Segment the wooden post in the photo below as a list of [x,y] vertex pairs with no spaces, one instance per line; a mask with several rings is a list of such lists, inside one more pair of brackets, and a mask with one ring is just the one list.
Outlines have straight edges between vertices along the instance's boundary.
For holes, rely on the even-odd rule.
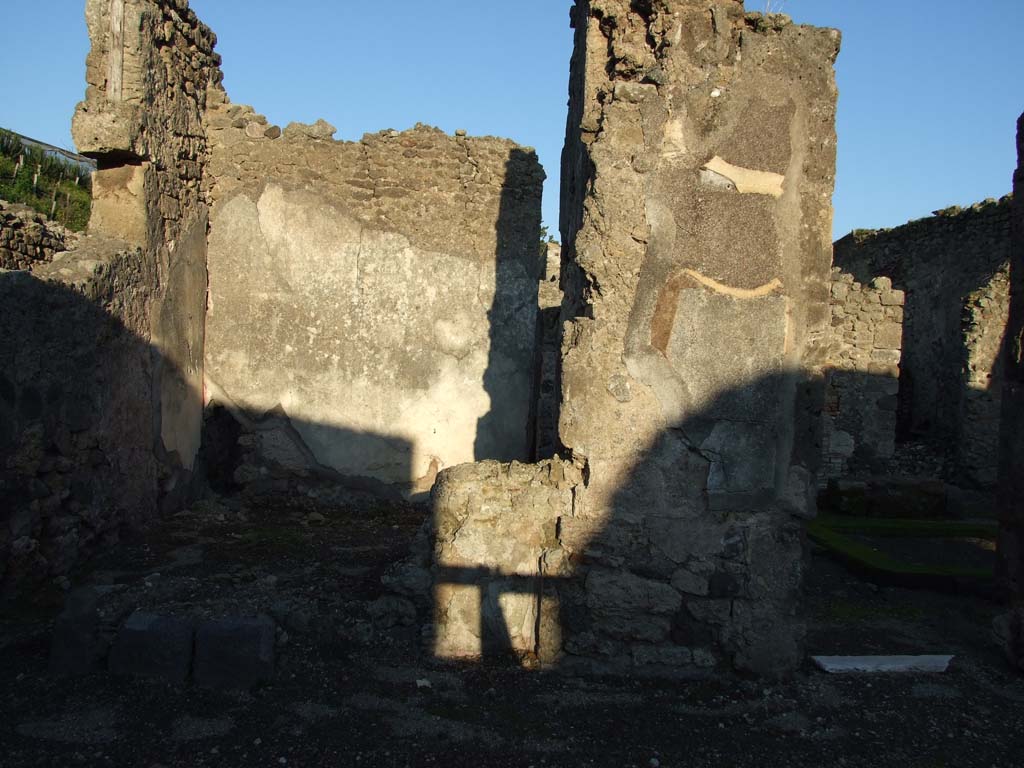
[[125,0],[111,0],[110,7],[110,34],[109,67],[107,82],[107,97],[109,101],[118,102],[122,101],[123,95],[124,47],[124,12]]

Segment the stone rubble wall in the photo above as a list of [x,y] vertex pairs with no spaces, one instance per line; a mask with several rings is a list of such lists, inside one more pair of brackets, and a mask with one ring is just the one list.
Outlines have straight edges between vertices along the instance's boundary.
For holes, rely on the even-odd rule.
[[[676,673],[725,666],[777,677],[799,664],[802,629],[795,612],[802,579],[801,517],[813,514],[816,469],[821,461],[820,378],[827,344],[831,206],[835,156],[833,63],[839,47],[839,33],[792,25],[786,16],[746,15],[741,2],[578,0],[572,13],[577,38],[570,75],[570,108],[562,177],[563,325],[559,438],[574,469],[572,494],[560,492],[546,503],[530,479],[530,504],[550,503],[549,517],[531,511],[526,518],[548,521],[525,532],[491,536],[473,531],[506,531],[505,502],[455,485],[476,483],[486,467],[447,475],[434,502],[441,521],[457,506],[470,520],[464,534],[482,547],[464,550],[439,533],[437,563],[487,561],[489,569],[531,579],[545,575],[547,554],[559,551],[559,579],[545,579],[538,610],[544,613],[550,585],[557,595],[558,637],[529,636],[527,614],[481,632],[479,612],[442,607],[441,646],[449,656],[487,655],[492,647],[530,648],[540,655]],[[486,609],[507,590],[477,590]],[[502,558],[515,547],[515,566]]]
[[904,292],[893,289],[891,279],[882,277],[865,284],[838,268],[833,268],[831,294],[832,329],[827,361],[823,436],[824,466],[818,480],[822,487],[830,479],[874,471],[894,455],[895,448],[897,399],[902,341]]
[[1011,211],[1012,223],[1011,300],[1003,360],[1004,367],[1000,451],[999,511],[1000,515],[999,564],[1000,581],[1013,602],[1014,611],[996,622],[997,633],[1011,663],[1024,673],[1024,474],[1021,470],[1024,465],[1024,114],[1018,122],[1017,142],[1018,164],[1014,177],[1014,195]]
[[950,481],[984,489],[995,487],[1001,390],[1000,356],[1009,303],[1010,197],[999,200],[988,200],[965,209],[953,208],[891,230],[857,230],[835,243],[835,265],[864,284],[877,277],[889,277],[896,287],[906,292],[898,419],[900,437],[931,442],[939,453],[950,453],[954,465]]
[[287,476],[320,474],[380,486],[409,496],[426,495],[439,469],[480,459],[527,460],[533,455],[533,402],[538,290],[542,262],[538,250],[543,172],[533,151],[501,138],[452,136],[429,126],[367,134],[358,142],[333,141],[334,128],[324,122],[273,127],[250,107],[230,103],[223,91],[211,90],[207,122],[211,145],[209,193],[213,203],[210,239],[210,306],[207,321],[206,371],[208,400],[246,419],[245,457],[234,478],[245,484]]
[[51,262],[55,254],[66,250],[77,242],[79,235],[25,206],[0,200],[0,269],[13,270],[30,269],[34,264]]
[[74,117],[73,134],[80,151],[99,160],[93,182],[94,204],[88,232],[72,249],[25,272],[0,272],[0,367],[0,579],[4,595],[16,595],[47,577],[64,586],[71,567],[91,552],[114,543],[124,528],[139,526],[180,505],[190,494],[201,437],[203,328],[206,300],[206,204],[200,182],[207,157],[202,120],[207,86],[221,81],[213,36],[182,0],[87,0],[86,17],[92,45],[87,61],[87,92]]

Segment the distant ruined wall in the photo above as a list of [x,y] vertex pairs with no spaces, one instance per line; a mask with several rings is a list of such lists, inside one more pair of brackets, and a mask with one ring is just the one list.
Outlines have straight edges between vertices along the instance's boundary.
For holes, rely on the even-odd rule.
[[904,292],[893,289],[890,278],[878,278],[864,285],[837,267],[832,272],[831,303],[832,324],[826,364],[823,446],[824,450],[824,470],[819,476],[819,484],[824,484],[829,478],[880,471],[884,460],[892,457],[895,451],[897,399],[902,340]]
[[94,180],[94,206],[88,234],[72,250],[24,272],[0,272],[0,512],[0,576],[5,594],[15,594],[44,577],[63,578],[81,557],[116,540],[122,527],[144,524],[162,509],[173,509],[187,497],[200,443],[203,330],[206,295],[205,263],[207,216],[200,181],[207,155],[202,120],[207,86],[220,80],[213,36],[182,0],[88,0],[85,13],[93,47],[87,59],[87,92],[74,117],[73,134],[80,151],[99,160]]
[[[559,638],[535,638],[535,652],[548,660],[585,659],[675,671],[728,666],[774,677],[797,667],[802,629],[796,615],[803,560],[801,518],[812,515],[816,471],[821,462],[821,374],[828,334],[831,207],[835,155],[833,63],[841,41],[838,32],[792,25],[784,16],[746,15],[741,2],[698,0],[577,0],[572,16],[576,34],[562,180],[563,320],[559,438],[571,460],[572,472],[559,471],[558,492],[543,523],[532,510],[531,556],[504,557],[517,539],[514,522],[499,512],[518,498],[508,481],[537,504],[552,482],[510,466],[497,496],[461,492],[455,485],[479,483],[488,466],[443,472],[435,489],[435,521],[457,517],[463,522],[454,535],[441,525],[435,547],[435,584],[477,585],[479,604],[438,601],[439,653],[456,657],[531,646],[520,623],[501,619],[505,599],[541,580],[541,633],[555,621]],[[467,551],[487,565],[474,572]]]
[[1024,346],[1024,114],[1018,123],[1017,139],[1018,165],[1014,177],[1014,192],[1012,208],[1012,225],[1011,302],[1003,360],[1005,367],[1003,380],[1000,464],[999,509],[1000,514],[999,573],[1000,581],[1011,597],[1015,610],[998,621],[996,626],[1010,661],[1024,673],[1024,470]]
[[426,494],[440,468],[481,459],[528,460],[533,454],[533,403],[538,285],[542,263],[538,248],[543,173],[534,152],[503,139],[450,136],[428,126],[365,135],[359,143],[334,141],[328,124],[271,126],[250,108],[229,103],[222,90],[209,94],[219,105],[208,115],[211,155],[210,307],[207,321],[206,370],[209,402],[229,408],[246,426],[246,454],[234,480],[249,483],[279,476],[321,475],[353,479],[404,494]]
[[899,402],[899,429],[901,436],[928,441],[954,458],[956,476],[949,479],[989,489],[996,483],[1001,387],[1000,355],[1008,311],[1009,291],[1010,197],[999,201],[987,201],[966,209],[952,208],[892,230],[857,230],[835,243],[835,265],[864,284],[884,275],[906,294]]
[[33,265],[52,261],[54,255],[74,245],[78,239],[78,235],[26,206],[9,203],[0,199],[0,269],[13,270],[30,269]]

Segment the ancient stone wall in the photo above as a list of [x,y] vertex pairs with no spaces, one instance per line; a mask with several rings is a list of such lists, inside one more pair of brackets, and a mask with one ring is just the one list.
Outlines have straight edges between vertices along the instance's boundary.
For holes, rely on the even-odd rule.
[[831,294],[831,339],[828,347],[823,434],[824,466],[819,476],[819,484],[824,486],[828,479],[879,470],[883,461],[892,457],[895,449],[897,399],[902,339],[904,292],[893,289],[890,278],[878,278],[864,285],[838,268],[833,268]]
[[[566,564],[549,583],[558,593],[557,655],[678,671],[726,665],[770,676],[792,669],[799,661],[800,626],[795,616],[802,561],[800,517],[813,514],[814,473],[821,461],[820,376],[827,345],[831,210],[835,155],[833,62],[840,46],[838,32],[792,25],[784,16],[745,15],[742,2],[578,0],[573,10],[576,44],[571,67],[568,133],[563,160],[562,218],[564,313],[559,436],[577,476],[570,498],[559,495],[514,576],[544,576],[549,550]],[[444,620],[469,626],[440,628],[447,656],[487,652],[487,641],[515,649],[532,643],[550,657],[549,641],[520,634],[518,621],[481,631],[477,613],[440,607]],[[469,478],[450,476],[440,481],[436,515],[443,521],[454,497],[479,510],[460,534],[486,541],[481,530],[508,531],[501,502],[450,487]],[[485,571],[502,570],[501,547],[518,537],[496,534]],[[435,561],[447,564],[454,552],[441,531]],[[479,600],[499,603],[480,572]]]
[[87,92],[74,117],[73,134],[80,151],[99,160],[93,182],[94,204],[88,234],[74,249],[26,273],[0,273],[0,474],[3,517],[0,532],[0,570],[5,592],[17,591],[25,582],[51,576],[62,579],[78,558],[102,543],[115,540],[122,526],[139,524],[180,503],[188,494],[201,439],[203,324],[206,301],[206,207],[200,182],[207,156],[202,119],[207,86],[220,80],[213,37],[182,0],[87,0],[86,15],[92,46],[87,62]]
[[835,265],[864,284],[883,275],[906,294],[899,402],[899,437],[925,440],[953,458],[952,481],[987,488],[995,486],[1001,386],[999,359],[1008,309],[1008,285],[1010,198],[999,201],[987,201],[966,209],[952,208],[892,230],[857,230],[835,244]]
[[528,460],[533,452],[533,404],[538,284],[543,261],[538,251],[543,173],[533,152],[504,139],[451,136],[427,126],[368,134],[360,142],[334,142],[332,126],[291,124],[282,131],[246,107],[230,104],[221,91],[210,95],[221,103],[207,116],[211,146],[210,306],[207,323],[206,372],[210,401],[229,408],[245,425],[246,456],[234,479],[246,483],[282,476],[318,474],[366,481],[408,494],[427,493],[439,468],[480,459]]
[[561,306],[563,295],[560,286],[561,262],[561,246],[553,241],[544,245],[545,266],[539,290],[539,303],[538,334],[539,356],[537,384],[537,395],[536,458],[541,459],[553,458],[561,447],[558,439],[558,418],[560,395],[559,367],[561,348]]
[[1005,370],[1003,376],[999,503],[1000,517],[999,574],[1002,584],[1013,601],[1015,610],[1000,619],[995,626],[1011,662],[1024,672],[1024,470],[1024,338],[1024,115],[1021,116],[1017,133],[1018,167],[1014,176],[1014,195],[1011,210],[1012,227],[1011,302],[1003,359]]
[[54,255],[71,247],[77,242],[78,235],[59,224],[50,220],[28,207],[0,200],[0,269],[15,270],[30,269],[35,263],[45,263],[51,261]]

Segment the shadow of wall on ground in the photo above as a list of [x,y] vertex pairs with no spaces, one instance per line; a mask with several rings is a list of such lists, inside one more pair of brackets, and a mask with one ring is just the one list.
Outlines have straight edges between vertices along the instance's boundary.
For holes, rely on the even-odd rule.
[[[538,327],[541,321],[538,303],[539,284],[544,269],[539,247],[541,228],[541,200],[532,196],[528,186],[511,184],[508,180],[526,180],[537,163],[536,155],[517,148],[509,152],[496,224],[495,287],[493,304],[487,315],[489,347],[487,365],[483,375],[483,386],[490,399],[490,410],[478,420],[474,448],[474,460],[528,461],[533,459],[537,413],[537,382],[540,352]],[[520,352],[533,351],[533,369],[523,372],[511,352]],[[503,437],[522,433],[524,442],[512,442]],[[524,274],[532,290],[522,291]],[[523,236],[536,232],[536,237]]]
[[[964,340],[965,309],[969,297],[990,285],[1000,270],[1000,264],[971,264],[961,260],[958,251],[951,246],[949,267],[936,270],[940,284],[933,290],[920,290],[914,274],[919,267],[912,254],[886,250],[883,257],[866,259],[857,253],[852,233],[835,244],[833,264],[865,286],[880,276],[892,279],[893,287],[905,292],[902,352],[897,400],[897,443],[924,440],[940,455],[951,455],[962,436],[963,411],[972,393],[969,375],[969,352]],[[1001,397],[1006,339],[1004,329],[1000,329],[1001,342],[986,390],[986,397],[997,399]],[[976,485],[964,472],[957,471],[955,481]],[[995,424],[992,437],[995,445],[1000,426]],[[935,360],[941,361],[939,375],[935,375]],[[919,318],[934,317],[936,322],[924,323]]]

